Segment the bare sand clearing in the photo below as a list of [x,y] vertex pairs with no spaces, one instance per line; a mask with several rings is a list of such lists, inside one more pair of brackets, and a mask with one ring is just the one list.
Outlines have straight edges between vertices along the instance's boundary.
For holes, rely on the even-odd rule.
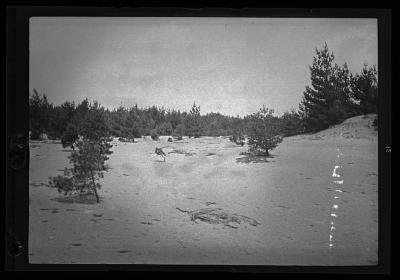
[[[100,192],[102,200],[101,204],[73,203],[62,200],[56,190],[46,187],[48,177],[62,174],[61,170],[68,165],[68,151],[63,150],[60,143],[31,142],[30,186],[29,263],[118,263],[189,264],[326,265],[377,265],[378,237],[378,150],[377,139],[369,129],[355,137],[333,134],[332,129],[316,135],[288,137],[272,152],[273,157],[266,162],[255,163],[251,161],[245,163],[236,161],[247,148],[235,145],[226,138],[209,138],[187,139],[170,143],[165,136],[159,141],[138,139],[136,143],[116,143],[109,161],[110,170],[105,174]],[[217,208],[233,215],[248,217],[257,223],[229,223],[223,224],[207,223],[199,219],[191,219],[190,212],[207,208]],[[154,153],[155,147],[164,147],[166,162]],[[360,123],[369,121],[359,118]]]

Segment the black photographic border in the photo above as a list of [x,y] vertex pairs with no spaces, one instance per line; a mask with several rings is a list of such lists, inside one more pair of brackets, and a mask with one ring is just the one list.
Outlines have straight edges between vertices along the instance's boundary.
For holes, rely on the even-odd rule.
[[[222,7],[218,8],[206,7],[187,8],[169,7],[68,7],[8,6],[6,12],[7,43],[6,48],[6,93],[5,97],[6,133],[6,179],[4,192],[6,201],[5,230],[6,235],[5,266],[6,270],[32,271],[51,270],[73,270],[84,271],[88,270],[113,271],[154,271],[165,272],[170,271],[260,273],[295,273],[372,274],[376,276],[380,274],[389,274],[391,269],[391,231],[391,135],[392,53],[392,13],[390,9],[276,9],[234,7],[232,8]],[[378,62],[379,84],[379,157],[378,175],[379,187],[378,193],[379,209],[379,240],[378,265],[374,266],[271,266],[249,265],[168,265],[82,264],[28,264],[29,205],[29,144],[27,144],[29,127],[29,19],[36,16],[44,16],[127,17],[257,17],[318,18],[376,18],[378,22]],[[24,149],[19,153],[25,153],[25,163],[20,169],[9,163],[16,151],[15,143],[22,143]]]

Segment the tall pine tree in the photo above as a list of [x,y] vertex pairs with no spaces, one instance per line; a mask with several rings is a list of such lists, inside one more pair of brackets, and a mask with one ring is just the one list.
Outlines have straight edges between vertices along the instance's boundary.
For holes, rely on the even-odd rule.
[[312,66],[310,66],[311,76],[311,86],[306,86],[302,100],[299,106],[299,111],[302,117],[306,131],[312,132],[328,128],[333,121],[334,115],[331,111],[336,99],[335,86],[335,71],[333,63],[334,59],[334,54],[329,52],[326,42],[322,50],[316,49],[316,57],[313,58]]

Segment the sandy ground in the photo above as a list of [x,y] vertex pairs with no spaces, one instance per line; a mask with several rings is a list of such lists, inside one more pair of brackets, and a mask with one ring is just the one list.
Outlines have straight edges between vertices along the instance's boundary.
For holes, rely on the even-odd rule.
[[[247,148],[233,144],[228,139],[207,137],[169,143],[165,136],[159,141],[138,139],[136,143],[116,143],[109,161],[110,169],[101,181],[103,187],[100,191],[102,202],[98,204],[72,203],[62,202],[57,191],[45,186],[49,176],[62,175],[62,169],[68,165],[69,152],[56,143],[31,142],[30,185],[29,259],[31,263],[99,263],[198,264],[317,265],[373,265],[377,263],[378,237],[378,149],[376,138],[364,139],[329,136],[321,137],[287,137],[272,153],[274,157],[263,163],[242,163],[236,161]],[[220,224],[209,224],[201,221],[193,222],[189,216],[176,208],[190,211],[210,207],[218,207],[229,213],[235,213],[255,219],[261,224],[255,226],[243,223],[234,228]],[[155,147],[163,147],[167,154],[166,163],[154,153]],[[170,153],[174,148],[195,154],[189,155]]]

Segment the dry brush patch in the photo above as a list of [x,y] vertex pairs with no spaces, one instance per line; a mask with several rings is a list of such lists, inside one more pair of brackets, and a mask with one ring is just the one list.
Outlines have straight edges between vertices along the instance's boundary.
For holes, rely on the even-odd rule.
[[238,228],[230,223],[242,224],[242,222],[254,226],[261,224],[254,219],[246,216],[233,213],[233,214],[226,212],[221,208],[204,208],[196,210],[190,211],[181,209],[177,207],[176,209],[180,211],[189,215],[191,220],[197,223],[196,219],[210,224],[222,224],[234,228]]

